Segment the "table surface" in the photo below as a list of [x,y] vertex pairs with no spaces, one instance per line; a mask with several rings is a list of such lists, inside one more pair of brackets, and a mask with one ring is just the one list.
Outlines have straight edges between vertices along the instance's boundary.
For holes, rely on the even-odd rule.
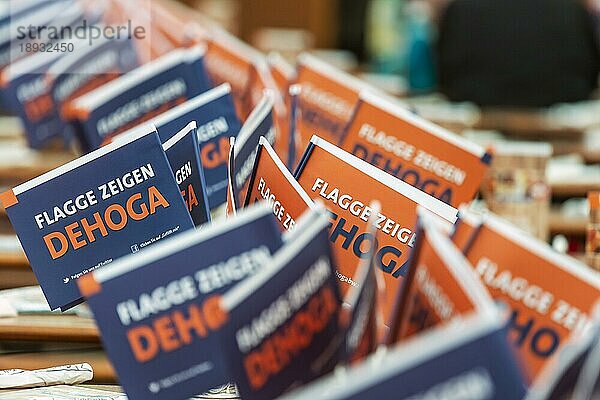
[[559,197],[563,198],[570,197],[586,197],[588,191],[600,191],[600,176],[599,179],[579,180],[553,182],[550,184],[553,197]]
[[576,235],[581,236],[585,235],[588,219],[587,217],[573,217],[567,216],[556,209],[550,211],[549,220],[549,230],[551,234],[557,234],[561,233],[567,235]]
[[67,342],[84,343],[100,343],[100,335],[94,320],[90,318],[85,318],[74,315],[67,315],[56,314],[52,315],[21,315],[17,317],[0,318],[0,340]]
[[70,153],[62,151],[37,151],[21,145],[7,144],[3,143],[0,147],[0,181],[8,186],[14,186],[31,179],[60,166],[74,159],[74,155]]

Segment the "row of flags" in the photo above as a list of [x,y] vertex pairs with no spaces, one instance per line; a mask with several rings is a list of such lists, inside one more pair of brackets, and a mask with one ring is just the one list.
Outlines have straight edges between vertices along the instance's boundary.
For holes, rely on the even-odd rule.
[[[76,146],[83,155],[71,162],[3,193],[0,197],[51,308],[66,310],[86,300],[94,314],[107,352],[130,399],[185,399],[233,381],[244,399],[307,398],[355,399],[382,396],[403,399],[551,399],[573,391],[589,398],[598,388],[598,340],[600,276],[579,262],[554,250],[495,216],[476,214],[463,205],[474,199],[493,156],[487,150],[410,112],[397,100],[305,53],[291,66],[278,56],[265,56],[214,25],[189,23],[158,5],[145,9],[142,2],[95,2],[63,0],[99,25],[123,20],[146,21],[162,40],[102,41],[88,49],[50,57],[35,53],[15,61],[2,70],[2,104],[22,117],[30,145],[41,148],[58,139],[68,146]],[[52,2],[26,0],[25,17]],[[118,69],[104,60],[135,61],[135,67]],[[39,90],[33,104],[23,100],[33,86]],[[96,68],[93,74],[81,74],[77,67]],[[46,10],[45,18],[65,18]]]

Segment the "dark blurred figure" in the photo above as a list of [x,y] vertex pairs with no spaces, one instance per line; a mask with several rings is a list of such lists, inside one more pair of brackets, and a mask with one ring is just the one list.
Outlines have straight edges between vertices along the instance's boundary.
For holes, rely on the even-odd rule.
[[600,68],[600,59],[598,41],[592,21],[583,4],[577,0],[454,0],[449,3],[440,20],[438,50],[438,67],[440,90],[453,101],[471,101],[483,106],[541,107],[560,102],[573,102],[588,99],[597,85]]
[[361,62],[366,61],[365,41],[366,27],[366,17],[369,0],[346,0],[339,3],[339,15],[338,48],[350,51],[356,55],[357,59]]

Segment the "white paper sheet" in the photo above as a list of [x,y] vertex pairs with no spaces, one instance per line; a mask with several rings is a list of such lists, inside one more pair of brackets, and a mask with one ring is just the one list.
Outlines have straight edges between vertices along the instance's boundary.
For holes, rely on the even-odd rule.
[[20,369],[0,370],[0,389],[29,388],[54,385],[82,383],[93,379],[93,371],[91,366],[86,363],[78,364],[59,366],[36,370],[24,370]]

